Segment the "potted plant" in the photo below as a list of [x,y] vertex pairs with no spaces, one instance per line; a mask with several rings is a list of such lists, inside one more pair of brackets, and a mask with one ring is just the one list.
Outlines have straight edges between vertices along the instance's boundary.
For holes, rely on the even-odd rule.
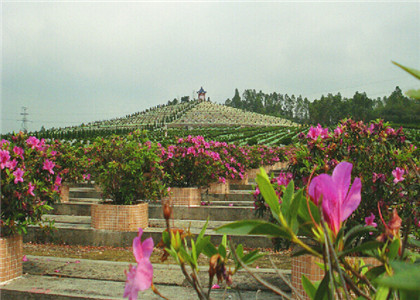
[[[1,190],[1,226],[0,249],[1,256],[0,273],[0,282],[4,282],[22,275],[22,234],[26,234],[28,225],[44,224],[43,215],[52,209],[51,204],[59,198],[60,179],[55,168],[54,157],[45,141],[20,133],[15,135],[10,140],[2,140],[0,144]],[[45,228],[52,227],[51,222]]]
[[180,205],[197,206],[201,205],[201,188],[207,187],[211,184],[219,180],[219,174],[223,167],[222,162],[218,153],[211,150],[209,145],[205,142],[203,137],[195,137],[189,136],[184,139],[179,139],[176,145],[171,145],[166,148],[161,148],[161,155],[162,161],[161,163],[168,176],[166,183],[170,188],[170,194],[173,205]]
[[69,202],[69,189],[71,185],[85,180],[90,175],[85,173],[88,162],[88,158],[84,155],[82,146],[68,141],[63,141],[55,140],[51,145],[50,150],[54,155],[54,161],[58,170],[61,179],[60,196],[60,200],[63,204]]
[[92,221],[92,227],[96,229],[102,229],[116,231],[137,231],[139,227],[144,228],[148,227],[148,202],[159,199],[166,194],[166,189],[162,182],[164,173],[159,163],[160,158],[157,154],[157,146],[144,140],[144,132],[135,132],[125,137],[115,136],[109,139],[101,139],[95,141],[95,146],[102,150],[97,154],[101,163],[97,171],[98,176],[97,180],[102,192],[103,203],[93,204],[91,209]]

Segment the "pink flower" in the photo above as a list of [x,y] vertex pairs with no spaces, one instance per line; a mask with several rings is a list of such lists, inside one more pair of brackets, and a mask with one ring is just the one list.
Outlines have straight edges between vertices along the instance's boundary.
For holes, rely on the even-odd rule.
[[35,187],[30,181],[29,183],[28,192],[26,192],[32,196],[36,196],[35,195],[33,192],[35,188]]
[[377,223],[374,222],[375,216],[372,212],[370,216],[365,218],[365,222],[366,226],[370,226],[377,227]]
[[39,146],[38,145],[40,142],[36,137],[33,136],[29,137],[26,141],[26,143],[30,146],[31,146],[32,149],[34,149]]
[[23,158],[24,150],[20,147],[15,146],[13,149],[13,151],[14,153],[22,158]]
[[214,284],[211,289],[220,289],[221,288],[218,284]]
[[10,159],[10,154],[8,150],[0,150],[0,165],[1,169],[4,169],[7,165],[7,164]]
[[55,181],[55,185],[59,185],[57,186],[61,185],[62,179],[61,177],[57,175]]
[[43,165],[43,170],[48,170],[50,174],[54,174],[53,167],[54,169],[55,163],[47,159],[46,159]]
[[27,262],[28,260],[27,256],[25,254],[22,259],[23,262]]
[[392,175],[394,176],[394,183],[397,183],[404,180],[405,178],[402,176],[405,174],[405,170],[398,167],[396,169],[392,171]]
[[16,167],[18,163],[16,160],[17,159],[13,159],[11,162],[10,160],[6,163],[6,167],[10,169],[10,170],[14,170]]
[[19,182],[23,182],[23,178],[22,176],[24,175],[24,171],[19,168],[14,172],[13,173],[14,177],[15,175],[14,183],[17,184]]
[[331,230],[336,234],[337,234],[341,227],[341,223],[346,220],[359,205],[361,200],[361,182],[360,178],[355,178],[350,190],[352,164],[347,162],[341,162],[334,170],[332,176],[325,174],[317,175],[311,182],[309,188],[309,195],[317,206],[322,200],[322,210],[325,219]]
[[153,250],[154,243],[151,237],[141,242],[141,237],[143,233],[143,229],[139,228],[139,233],[137,237],[133,241],[133,253],[137,262],[136,268],[130,265],[128,273],[126,271],[126,276],[127,278],[123,297],[127,297],[130,299],[137,299],[138,293],[139,292],[147,289],[151,287],[153,276],[153,267],[150,261],[150,256]]

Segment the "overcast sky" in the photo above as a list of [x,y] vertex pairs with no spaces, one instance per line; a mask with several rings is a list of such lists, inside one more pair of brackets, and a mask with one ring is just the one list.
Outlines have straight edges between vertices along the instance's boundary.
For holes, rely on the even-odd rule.
[[2,64],[1,133],[21,129],[21,106],[28,107],[29,130],[39,130],[43,124],[46,128],[68,126],[122,116],[186,95],[190,96],[203,85],[212,101],[222,103],[233,96],[236,87],[242,93],[244,89],[256,89],[267,93],[275,91],[284,94],[302,95],[312,101],[323,94],[340,92],[349,98],[357,91],[363,91],[373,98],[389,95],[398,84],[402,89],[419,88],[420,83],[389,62],[393,60],[420,70],[420,2],[279,2],[136,2],[91,2],[70,1],[57,3],[2,1]]

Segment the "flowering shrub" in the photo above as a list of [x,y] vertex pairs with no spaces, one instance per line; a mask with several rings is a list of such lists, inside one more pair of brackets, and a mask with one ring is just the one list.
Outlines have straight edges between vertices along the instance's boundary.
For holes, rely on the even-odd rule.
[[[355,122],[350,119],[341,122],[333,132],[319,126],[310,128],[308,134],[300,133],[300,142],[295,149],[289,152],[290,170],[293,174],[298,186],[305,186],[311,175],[315,176],[321,172],[327,172],[335,167],[340,162],[345,160],[350,162],[354,165],[353,174],[360,178],[363,188],[361,192],[364,200],[357,211],[351,218],[351,224],[362,224],[365,217],[377,209],[378,203],[385,209],[395,207],[406,217],[413,216],[418,219],[417,203],[420,187],[419,178],[416,174],[419,170],[419,149],[412,145],[405,143],[405,138],[402,128],[395,130],[382,121],[376,121],[366,125],[362,121]],[[411,166],[413,171],[407,171]]]
[[158,146],[148,141],[144,138],[144,132],[137,131],[125,137],[115,136],[110,139],[99,139],[94,142],[92,152],[96,152],[97,180],[101,188],[103,199],[111,199],[115,204],[124,205],[132,204],[140,200],[157,200],[164,196],[166,192],[165,186],[162,182],[164,175],[162,168],[159,163],[160,159],[157,153]]
[[[378,232],[373,215],[366,217],[366,225],[360,224],[348,230],[346,221],[358,208],[365,201],[362,196],[362,180],[357,177],[352,181],[351,174],[353,166],[350,162],[340,162],[334,169],[331,176],[324,173],[313,178],[308,185],[306,198],[303,189],[295,190],[294,182],[290,181],[283,193],[281,202],[263,168],[257,178],[259,188],[277,223],[258,220],[242,220],[220,227],[215,231],[225,234],[263,235],[272,238],[285,238],[301,248],[295,255],[310,254],[324,261],[319,265],[325,273],[321,282],[312,283],[307,277],[302,276],[302,284],[308,296],[313,299],[415,299],[420,291],[418,284],[420,277],[418,264],[413,264],[419,256],[407,249],[419,243],[408,236],[409,228],[405,232],[401,232],[402,221],[395,208],[387,223],[383,218],[381,208],[377,210],[383,225],[383,232],[375,238],[360,239],[364,234]],[[361,258],[354,264],[349,263],[347,256],[374,257],[381,264],[376,267],[366,266]],[[291,299],[279,289],[261,280],[265,286],[286,299]],[[289,285],[298,298],[303,298],[289,282]],[[354,239],[359,239],[359,244],[352,246]],[[410,222],[406,225],[410,227]]]
[[204,187],[213,182],[217,182],[224,169],[224,162],[222,161],[219,153],[212,150],[210,144],[204,140],[204,138],[199,136],[195,137],[188,136],[186,139],[179,139],[176,145],[171,145],[166,148],[161,148],[161,152],[160,154],[162,161],[161,163],[165,172],[169,175],[167,181],[167,185],[173,187]]
[[79,144],[75,143],[71,143],[67,141],[54,140],[51,144],[50,150],[54,155],[55,159],[54,161],[62,179],[62,182],[79,182],[91,179],[87,169],[89,164],[89,158],[85,155],[83,146]]
[[27,225],[32,225],[41,224],[43,215],[53,208],[49,206],[59,198],[59,190],[61,183],[61,177],[57,172],[54,160],[56,154],[43,139],[40,140],[33,136],[29,137],[22,132],[13,136],[11,140],[3,140],[0,142],[1,192],[1,235],[5,236],[17,233],[21,234],[26,232]]
[[244,146],[245,158],[244,163],[247,169],[259,168],[261,166],[273,165],[277,162],[285,160],[284,153],[284,149],[279,147],[270,147],[263,145],[256,145],[254,146]]

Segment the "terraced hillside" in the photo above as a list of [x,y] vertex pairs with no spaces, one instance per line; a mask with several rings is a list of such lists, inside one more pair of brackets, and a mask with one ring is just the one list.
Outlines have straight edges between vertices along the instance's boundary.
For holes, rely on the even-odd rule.
[[86,124],[58,129],[57,130],[61,132],[82,131],[90,130],[94,131],[101,130],[117,130],[144,128],[157,128],[166,126],[170,128],[184,128],[191,127],[195,128],[206,127],[236,127],[240,126],[249,127],[282,126],[297,126],[298,124],[292,122],[281,118],[249,112],[219,104],[208,102],[191,101],[173,105],[162,105],[151,108],[144,111],[131,114],[124,117],[92,122]]
[[195,127],[218,126],[298,126],[295,123],[281,118],[245,111],[220,104],[217,104],[209,102],[202,102],[194,106],[179,118],[170,124],[168,124],[168,127],[175,127],[190,126]]

